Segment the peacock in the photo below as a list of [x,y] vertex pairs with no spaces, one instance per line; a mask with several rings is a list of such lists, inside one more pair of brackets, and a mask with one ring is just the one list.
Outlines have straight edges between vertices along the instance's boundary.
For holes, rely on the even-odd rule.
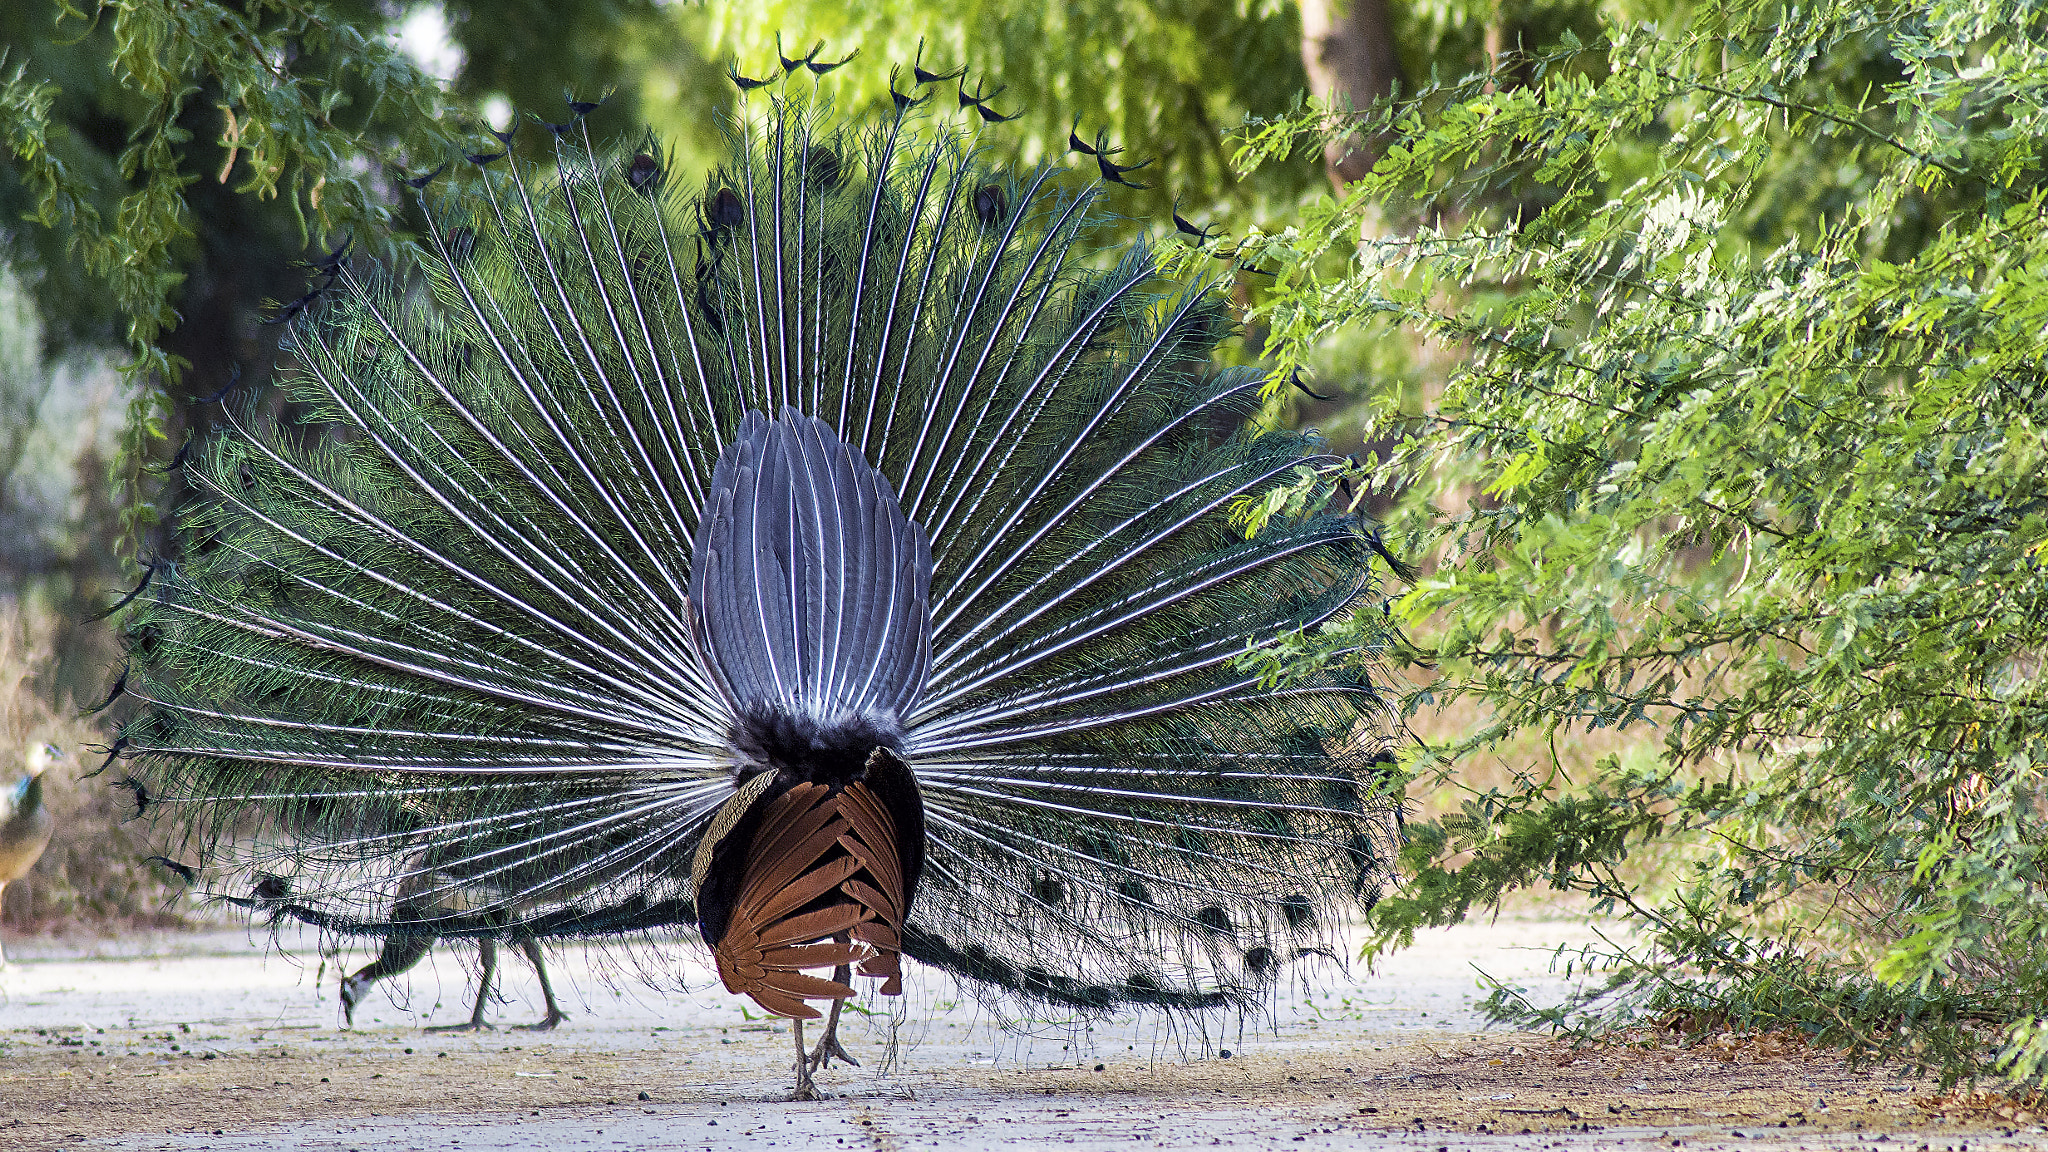
[[[44,803],[42,777],[49,767],[67,757],[62,750],[49,743],[35,742],[27,746],[19,776],[0,784],[0,896],[4,896],[6,884],[25,876],[45,851],[54,834],[54,818]],[[6,965],[4,950],[0,950],[0,968]]]
[[[1120,236],[1103,175],[1001,162],[985,133],[1003,118],[963,92],[952,121],[927,102],[948,77],[922,71],[886,115],[835,114],[814,52],[768,82],[744,78],[722,158],[708,173],[684,173],[655,142],[593,143],[577,102],[540,168],[507,159],[512,131],[421,192],[423,258],[408,272],[334,253],[317,299],[294,304],[278,372],[293,420],[237,394],[180,463],[191,496],[124,613],[130,706],[115,744],[218,896],[343,935],[383,937],[393,972],[437,939],[520,942],[641,934],[706,951],[725,989],[794,1022],[798,1098],[836,1057],[839,1009],[858,987],[899,994],[906,958],[951,974],[994,1006],[1068,1014],[1257,1012],[1295,961],[1332,954],[1335,932],[1389,880],[1400,814],[1372,646],[1276,680],[1250,660],[1262,648],[1376,604],[1378,537],[1341,510],[1288,511],[1247,535],[1242,511],[1338,466],[1315,438],[1260,421],[1262,373],[1217,356],[1236,319],[1215,279],[1168,274],[1168,248]],[[802,1026],[830,1012],[814,1050]]]

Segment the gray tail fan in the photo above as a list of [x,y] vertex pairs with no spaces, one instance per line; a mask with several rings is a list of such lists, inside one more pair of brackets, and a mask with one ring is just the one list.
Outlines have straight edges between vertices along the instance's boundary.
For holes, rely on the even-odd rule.
[[823,421],[786,407],[777,421],[750,409],[717,463],[694,544],[690,588],[698,653],[735,717],[773,713],[828,728],[854,719],[882,732],[897,733],[923,691],[931,666],[930,586],[934,561],[925,531],[905,516],[888,481],[851,451]]

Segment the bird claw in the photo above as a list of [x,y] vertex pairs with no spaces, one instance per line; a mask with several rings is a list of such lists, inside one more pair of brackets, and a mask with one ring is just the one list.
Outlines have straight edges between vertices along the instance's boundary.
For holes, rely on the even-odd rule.
[[816,1087],[811,1071],[810,1059],[800,1057],[795,1063],[796,1084],[788,1099],[792,1102],[802,1102],[815,1101],[822,1098]]
[[494,1026],[478,1020],[473,1020],[455,1024],[428,1027],[423,1030],[429,1033],[447,1033],[489,1031],[495,1030]]
[[826,1067],[831,1059],[836,1058],[853,1067],[860,1067],[859,1061],[846,1051],[837,1038],[835,1029],[822,1037],[807,1059],[808,1068],[813,1071]]
[[558,1011],[553,1011],[541,1020],[534,1023],[513,1026],[514,1030],[531,1031],[546,1031],[551,1030],[566,1019],[567,1015]]

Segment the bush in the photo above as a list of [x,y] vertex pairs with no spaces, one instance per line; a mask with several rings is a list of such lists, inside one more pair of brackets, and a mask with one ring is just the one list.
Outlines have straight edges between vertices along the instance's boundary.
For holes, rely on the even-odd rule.
[[[1369,178],[1264,246],[1292,260],[1263,309],[1284,369],[1332,332],[1365,324],[1463,352],[1448,380],[1384,389],[1369,434],[1393,445],[1372,471],[1382,490],[1404,494],[1389,527],[1398,548],[1434,562],[1395,608],[1435,675],[1405,697],[1411,714],[1463,699],[1484,704],[1487,721],[1463,737],[1418,749],[1411,765],[1428,779],[1533,733],[1552,751],[1510,788],[1473,789],[1461,811],[1413,827],[1408,890],[1375,913],[1376,949],[1533,884],[1580,892],[1637,923],[1637,943],[1602,951],[1610,982],[1573,1005],[1537,1007],[1502,989],[1494,1004],[1508,1018],[1598,1027],[1676,1011],[1747,1027],[1783,1027],[1968,1077],[1996,1066],[2038,1084],[2048,1071],[2048,1003],[2044,655],[2048,650],[2048,243],[2042,179],[2048,124],[2048,37],[2041,12],[2018,3],[1828,1],[1800,9],[1740,0],[1733,4],[1622,5],[1597,44],[1571,38],[1381,111],[1396,142]],[[1261,163],[1328,134],[1329,118],[1314,111],[1244,132],[1244,161]],[[1655,732],[1655,747],[1575,771],[1558,740],[1610,728]],[[1360,214],[1383,203],[1421,222],[1410,233],[1360,240]],[[1314,660],[1358,643],[1339,629],[1298,649]],[[1665,868],[1645,874],[1632,863],[1652,844]]]

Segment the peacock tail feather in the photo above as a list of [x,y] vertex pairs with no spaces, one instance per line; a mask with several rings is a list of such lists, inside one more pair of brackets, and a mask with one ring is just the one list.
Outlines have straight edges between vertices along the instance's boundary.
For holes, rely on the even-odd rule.
[[[1345,614],[1374,589],[1359,525],[1339,514],[1277,520],[1247,540],[1229,512],[1322,462],[1313,437],[1256,427],[1260,375],[1213,357],[1234,321],[1214,285],[1170,280],[1146,242],[1102,249],[1103,187],[990,163],[976,135],[905,109],[879,123],[837,122],[817,103],[784,96],[732,128],[729,158],[700,182],[666,170],[654,149],[596,149],[576,121],[557,130],[551,173],[484,159],[426,206],[430,258],[414,277],[344,264],[328,297],[289,330],[283,389],[304,419],[292,428],[239,400],[189,457],[174,546],[125,615],[135,709],[118,746],[163,813],[181,829],[214,895],[346,933],[574,937],[688,927],[698,844],[736,788],[734,676],[694,628],[692,554],[720,494],[720,455],[751,425],[817,429],[880,479],[928,549],[928,625],[879,674],[840,660],[817,691],[893,683],[890,718],[925,805],[924,875],[902,931],[902,952],[1001,996],[1102,1011],[1133,1004],[1188,1009],[1256,1002],[1295,956],[1321,951],[1346,911],[1377,896],[1393,858],[1396,799],[1386,795],[1378,696],[1363,674],[1336,670],[1268,688],[1239,666],[1247,648]],[[820,583],[826,608],[800,625],[854,652],[864,619]]]

